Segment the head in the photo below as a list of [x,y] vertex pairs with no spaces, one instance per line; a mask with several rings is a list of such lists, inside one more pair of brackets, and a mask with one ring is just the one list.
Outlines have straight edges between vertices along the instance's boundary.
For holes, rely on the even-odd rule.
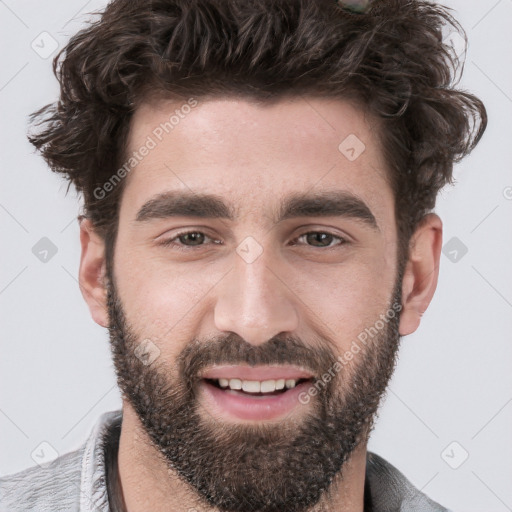
[[[486,123],[485,107],[475,96],[452,88],[457,60],[442,40],[445,27],[464,33],[445,7],[423,1],[383,0],[355,13],[332,1],[161,0],[152,2],[115,0],[95,23],[75,35],[53,62],[62,89],[59,101],[32,114],[41,127],[29,137],[55,171],[63,173],[84,197],[80,286],[96,323],[109,328],[116,370],[126,407],[131,407],[163,460],[206,501],[222,510],[283,510],[305,510],[320,500],[357,447],[367,442],[377,408],[393,370],[400,338],[416,330],[436,288],[443,226],[433,211],[438,190],[452,181],[452,164],[468,154],[482,136]],[[262,419],[222,405],[218,370],[231,366],[247,370],[276,368],[297,373],[300,387],[279,393],[294,397],[284,409]]]

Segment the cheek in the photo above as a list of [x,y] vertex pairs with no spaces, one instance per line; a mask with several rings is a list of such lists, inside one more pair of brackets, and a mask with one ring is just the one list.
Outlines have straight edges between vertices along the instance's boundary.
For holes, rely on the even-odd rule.
[[373,326],[389,308],[394,286],[394,259],[384,256],[384,252],[374,251],[363,259],[355,260],[343,265],[314,271],[310,268],[306,271],[297,274],[295,285],[291,287],[300,299],[297,303],[300,313],[305,319],[305,324],[313,324],[335,343],[340,353],[347,350],[360,333]]
[[209,293],[222,274],[218,277],[210,271],[202,270],[197,266],[197,272],[184,265],[166,264],[160,259],[147,254],[141,255],[133,252],[116,258],[115,266],[116,284],[128,321],[133,328],[139,340],[150,339],[156,344],[163,354],[173,359],[183,347],[183,343],[190,341],[195,335],[195,326],[201,315],[199,311],[208,300]]
[[342,348],[346,348],[359,333],[376,322],[380,314],[385,312],[389,303],[390,288],[382,287],[383,280],[370,271],[360,271],[345,276],[338,281],[328,293],[324,291],[315,297],[316,309],[321,317],[330,328],[330,333],[335,333],[337,344]]

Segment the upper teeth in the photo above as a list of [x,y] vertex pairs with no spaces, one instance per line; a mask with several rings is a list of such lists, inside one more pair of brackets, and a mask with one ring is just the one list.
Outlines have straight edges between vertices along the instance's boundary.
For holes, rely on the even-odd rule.
[[230,379],[220,378],[218,380],[220,387],[225,388],[229,387],[230,389],[237,390],[243,390],[244,392],[259,393],[266,393],[284,389],[285,387],[289,389],[296,387],[297,379],[283,379],[259,381],[243,380],[235,378]]

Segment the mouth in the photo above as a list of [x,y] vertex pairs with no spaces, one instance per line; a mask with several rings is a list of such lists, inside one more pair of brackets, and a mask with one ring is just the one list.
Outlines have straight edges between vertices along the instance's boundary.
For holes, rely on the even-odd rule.
[[255,397],[259,396],[263,397],[280,395],[287,392],[288,390],[293,389],[299,385],[310,380],[305,378],[295,379],[271,379],[262,381],[233,378],[220,378],[218,379],[203,379],[209,384],[225,391],[233,392],[242,396],[247,395]]
[[298,398],[311,384],[313,380],[312,374],[299,368],[278,366],[255,367],[243,366],[223,366],[208,369],[201,377],[199,385],[201,402],[214,418],[230,422],[257,422],[282,419],[302,404]]

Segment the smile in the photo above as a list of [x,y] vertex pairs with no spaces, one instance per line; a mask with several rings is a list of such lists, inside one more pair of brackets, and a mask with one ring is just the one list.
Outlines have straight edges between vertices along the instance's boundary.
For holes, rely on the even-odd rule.
[[299,394],[312,384],[312,374],[299,368],[279,366],[254,367],[244,366],[224,366],[211,368],[202,374],[200,385],[200,400],[213,417],[230,422],[250,421],[250,422],[281,419],[288,415],[297,407],[302,405],[298,399]]
[[243,380],[235,378],[227,379],[228,378],[212,379],[210,382],[222,389],[228,389],[236,391],[240,391],[246,394],[264,395],[279,392],[277,393],[282,393],[289,389],[295,388],[297,384],[304,382],[306,379],[283,379],[258,381],[256,380]]

